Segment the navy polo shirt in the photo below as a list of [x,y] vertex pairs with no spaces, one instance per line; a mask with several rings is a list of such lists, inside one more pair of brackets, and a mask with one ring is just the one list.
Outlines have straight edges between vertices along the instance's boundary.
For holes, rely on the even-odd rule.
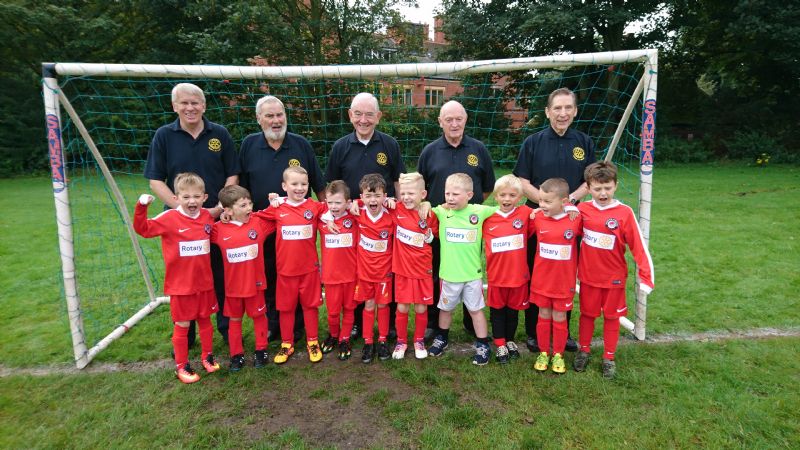
[[189,133],[181,128],[179,120],[159,128],[156,132],[150,146],[144,172],[145,179],[165,181],[168,187],[174,192],[174,180],[177,174],[184,172],[194,172],[203,179],[208,198],[203,207],[210,208],[218,204],[218,193],[224,186],[227,178],[239,174],[240,168],[233,140],[229,132],[222,126],[203,117],[204,129],[196,139]]
[[[588,135],[582,132],[569,128],[563,136],[559,136],[552,128],[548,128],[527,137],[521,146],[517,163],[513,171],[514,175],[527,179],[537,188],[545,181],[550,178],[562,178],[566,180],[569,186],[570,192],[574,192],[584,181],[584,171],[586,167],[596,161],[594,143]],[[528,200],[529,206],[534,204]]]
[[428,194],[427,198],[434,207],[444,203],[445,182],[448,176],[454,173],[466,173],[472,178],[474,195],[470,203],[483,203],[483,194],[493,192],[495,179],[491,156],[483,143],[464,134],[460,144],[456,148],[449,144],[443,136],[426,146],[420,155],[417,170],[424,177]]
[[374,173],[382,175],[387,185],[387,196],[395,197],[394,182],[398,180],[400,174],[406,171],[401,155],[398,142],[387,134],[375,131],[367,145],[361,143],[354,132],[339,139],[333,144],[326,171],[326,181],[330,182],[339,179],[344,181],[349,187],[351,197],[355,198],[360,194],[359,182],[364,175]]
[[320,193],[325,187],[322,173],[310,143],[303,137],[293,133],[287,132],[282,144],[277,151],[268,145],[264,132],[259,132],[248,135],[242,142],[239,157],[242,170],[239,184],[250,191],[256,211],[268,207],[268,194],[273,192],[285,197],[286,193],[282,188],[283,172],[289,166],[300,166],[306,169],[309,175],[309,198],[312,190]]

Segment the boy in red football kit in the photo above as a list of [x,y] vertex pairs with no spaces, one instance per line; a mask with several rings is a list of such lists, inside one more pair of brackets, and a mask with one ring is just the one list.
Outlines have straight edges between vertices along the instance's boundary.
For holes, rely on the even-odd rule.
[[266,237],[275,231],[275,223],[256,217],[251,217],[253,202],[247,189],[237,185],[229,185],[219,192],[219,200],[230,220],[226,223],[220,222],[215,223],[212,230],[211,241],[220,247],[223,257],[226,296],[224,313],[229,319],[228,339],[231,358],[229,370],[235,372],[240,370],[245,364],[242,341],[242,319],[245,312],[253,321],[255,340],[254,367],[261,368],[267,364],[267,340],[268,328],[264,295],[266,284],[263,256],[259,254]]
[[421,174],[415,172],[399,175],[399,200],[392,214],[396,226],[392,265],[396,285],[395,298],[397,305],[396,320],[397,342],[392,355],[392,359],[403,359],[408,346],[408,320],[410,305],[414,305],[415,316],[414,349],[416,359],[423,359],[428,356],[424,341],[424,335],[428,320],[427,307],[433,303],[432,251],[430,244],[438,230],[438,221],[428,207],[421,213],[420,206],[427,194],[424,180]]
[[147,207],[154,199],[152,195],[143,194],[137,203],[134,218],[134,230],[145,238],[160,236],[165,267],[164,293],[170,296],[170,312],[174,324],[172,340],[175,357],[177,378],[184,383],[193,383],[201,379],[188,364],[188,329],[190,321],[197,320],[202,350],[201,356],[203,366],[209,374],[220,368],[213,355],[213,330],[209,317],[218,310],[210,264],[210,244],[209,237],[214,219],[202,206],[207,197],[203,180],[195,173],[181,173],[176,176],[174,184],[178,208],[165,211],[152,219],[147,219]]
[[531,231],[529,225],[532,209],[524,205],[518,206],[523,193],[521,180],[512,174],[500,177],[496,182],[494,188],[494,196],[499,209],[483,222],[483,232],[488,284],[487,294],[493,339],[497,349],[495,357],[497,361],[504,364],[511,358],[520,358],[520,353],[514,339],[518,322],[519,311],[527,309],[529,293],[528,287],[530,276],[527,269],[526,254],[526,244]]
[[320,226],[322,265],[322,281],[325,287],[325,300],[328,316],[329,336],[322,345],[323,354],[331,352],[338,343],[338,360],[348,360],[351,354],[350,333],[354,323],[354,311],[356,307],[354,296],[357,277],[357,246],[359,231],[356,220],[348,211],[350,200],[350,193],[347,184],[341,180],[334,180],[325,187],[325,197],[330,219],[339,231],[334,233],[326,226]]
[[[563,374],[566,370],[563,356],[568,335],[567,312],[572,309],[575,292],[575,283],[577,267],[577,238],[582,232],[582,223],[579,215],[573,220],[564,212],[565,206],[569,204],[569,185],[563,178],[551,178],[540,184],[540,194],[539,209],[536,213],[532,229],[537,235],[537,244],[529,299],[539,307],[539,311],[536,332],[540,353],[534,364],[534,370],[541,372],[547,371],[549,363],[554,373]],[[553,352],[551,361],[549,352],[551,347],[551,334]]]
[[392,298],[392,256],[394,224],[392,217],[383,205],[386,198],[386,184],[384,178],[377,174],[366,174],[360,182],[361,198],[364,208],[360,210],[358,218],[360,237],[357,252],[358,279],[355,294],[355,302],[365,304],[363,315],[363,335],[365,343],[362,352],[362,363],[369,363],[374,359],[375,351],[373,326],[377,309],[379,334],[378,341],[378,357],[384,361],[391,357],[387,342],[390,323],[390,311],[388,307]]
[[617,183],[617,170],[615,164],[608,162],[598,162],[586,167],[585,178],[593,201],[578,204],[583,222],[583,235],[578,265],[578,277],[581,286],[580,293],[579,351],[574,360],[574,369],[579,372],[584,371],[588,363],[595,319],[602,313],[604,317],[603,335],[604,347],[602,368],[604,377],[613,378],[616,371],[614,357],[619,335],[619,319],[627,310],[625,289],[628,272],[624,249],[627,245],[638,267],[639,289],[649,294],[654,288],[654,272],[651,258],[632,209],[614,199]]
[[[284,364],[295,351],[293,344],[294,312],[299,300],[302,309],[306,328],[307,346],[310,362],[318,362],[323,358],[318,341],[318,308],[322,305],[319,265],[316,244],[317,227],[321,215],[325,208],[324,204],[305,198],[309,187],[308,172],[300,166],[290,166],[283,171],[282,189],[287,192],[286,200],[276,207],[270,207],[256,213],[254,215],[275,222],[277,230],[276,246],[277,264],[276,307],[280,313],[280,324],[282,344],[273,361],[277,364]],[[277,198],[276,194],[270,193],[270,199]]]

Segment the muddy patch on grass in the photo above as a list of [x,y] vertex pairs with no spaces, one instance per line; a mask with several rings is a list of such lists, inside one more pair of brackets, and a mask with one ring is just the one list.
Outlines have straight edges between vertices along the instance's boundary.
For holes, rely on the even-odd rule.
[[[377,447],[388,448],[412,448],[417,445],[411,429],[399,430],[393,427],[386,411],[390,405],[410,399],[419,393],[411,386],[395,378],[380,362],[366,365],[356,360],[342,362],[327,357],[323,362],[316,364],[312,367],[290,368],[303,373],[285,380],[274,387],[250,398],[245,409],[257,417],[263,417],[265,421],[244,426],[244,431],[252,441],[257,442],[269,435],[279,435],[291,429],[295,430],[309,446],[348,449]],[[293,365],[311,366],[307,362],[291,361]]]

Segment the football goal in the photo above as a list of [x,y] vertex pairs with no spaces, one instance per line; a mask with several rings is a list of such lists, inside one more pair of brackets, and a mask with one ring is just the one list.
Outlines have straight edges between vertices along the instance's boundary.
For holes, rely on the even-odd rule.
[[[205,117],[228,128],[237,144],[248,134],[258,131],[254,109],[257,100],[267,93],[279,97],[286,105],[289,130],[309,139],[324,170],[333,142],[353,130],[346,113],[352,96],[359,92],[372,92],[379,100],[383,115],[378,128],[398,139],[407,168],[413,168],[423,147],[441,135],[436,116],[443,101],[459,100],[468,112],[467,134],[486,143],[498,173],[511,171],[524,137],[548,126],[543,112],[547,97],[554,88],[568,87],[578,95],[578,115],[573,126],[594,138],[600,157],[614,161],[620,168],[619,198],[636,210],[644,238],[649,241],[656,103],[657,50],[642,50],[476,61],[366,65],[310,66],[300,67],[66,63],[43,63],[43,94],[63,278],[63,289],[77,367],[85,367],[95,356],[139,322],[143,333],[163,329],[158,321],[141,320],[153,312],[162,321],[169,321],[161,288],[163,268],[158,241],[139,239],[132,230],[132,210],[138,195],[149,190],[142,173],[150,142],[157,127],[175,120],[170,98],[171,87],[180,82],[191,82],[204,89],[207,105]],[[622,322],[639,339],[644,339],[647,297],[640,292],[634,276],[628,288],[632,316]]]

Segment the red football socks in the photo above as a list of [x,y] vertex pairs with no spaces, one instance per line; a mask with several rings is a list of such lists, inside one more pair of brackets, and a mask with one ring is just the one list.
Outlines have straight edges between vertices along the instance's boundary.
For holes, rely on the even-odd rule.
[[260,314],[253,318],[253,322],[255,342],[255,350],[265,350],[268,345],[268,322],[264,314]]
[[408,328],[409,312],[402,312],[398,309],[396,312],[395,323],[397,334],[397,343],[402,344],[407,344],[408,334],[407,328]]
[[619,318],[611,319],[606,318],[604,321],[603,333],[604,347],[604,352],[603,359],[614,360],[614,355],[618,344],[620,324]]
[[196,320],[198,328],[198,332],[201,343],[201,359],[206,359],[207,355],[213,352],[213,328],[209,317],[199,318]]
[[229,323],[228,333],[228,337],[230,356],[238,355],[243,354],[242,333],[242,320],[230,320]]
[[390,309],[388,305],[382,307],[378,307],[378,320],[379,342],[386,342],[390,326]]
[[555,319],[552,323],[553,335],[553,352],[558,353],[563,355],[565,348],[568,335],[568,329],[566,321],[555,321]]
[[536,328],[537,334],[537,340],[540,352],[549,353],[551,344],[551,333],[552,319],[544,319],[539,315]]
[[579,322],[579,351],[589,352],[592,338],[594,332],[595,324],[595,318],[589,317],[583,314],[581,314]]
[[174,324],[172,340],[175,357],[175,361],[178,368],[182,368],[188,361],[188,327],[184,327]]

